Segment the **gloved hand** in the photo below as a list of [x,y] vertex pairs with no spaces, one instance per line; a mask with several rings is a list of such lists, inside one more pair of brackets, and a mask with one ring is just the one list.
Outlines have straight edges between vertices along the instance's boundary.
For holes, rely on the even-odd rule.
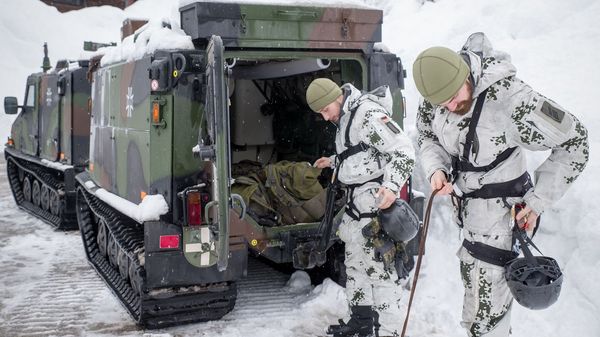
[[379,234],[381,230],[381,227],[379,223],[378,218],[374,218],[362,228],[362,234],[367,240],[376,238]]
[[405,243],[396,243],[396,253],[394,266],[398,276],[398,279],[403,279],[409,276],[410,269],[413,269],[409,264],[410,260],[409,256],[405,253]]
[[374,250],[375,260],[379,262],[383,262],[384,270],[389,273],[393,273],[393,268],[395,268],[396,251],[396,247],[393,241],[385,236],[380,235],[373,239]]

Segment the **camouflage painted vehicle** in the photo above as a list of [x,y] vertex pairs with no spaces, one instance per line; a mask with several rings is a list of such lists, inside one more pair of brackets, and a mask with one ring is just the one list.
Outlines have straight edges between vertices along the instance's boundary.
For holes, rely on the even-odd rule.
[[[335,126],[320,119],[309,108],[304,100],[306,88],[313,78],[329,77],[338,82],[351,82],[360,88],[369,89],[388,84],[395,97],[394,117],[401,122],[404,114],[402,93],[404,72],[398,56],[373,48],[381,38],[382,11],[363,8],[335,8],[201,2],[180,7],[182,28],[195,44],[193,50],[160,50],[134,61],[106,65],[94,70],[92,88],[93,93],[89,168],[77,176],[77,214],[85,249],[91,263],[138,323],[150,328],[220,318],[233,308],[236,300],[236,284],[247,272],[248,251],[278,264],[292,264],[297,247],[320,239],[320,222],[268,226],[248,214],[243,198],[231,192],[232,167],[246,160],[265,164],[286,160],[311,161],[334,152]],[[167,206],[165,212],[155,218],[137,217],[125,208],[142,210],[147,197],[162,195]],[[338,277],[343,273],[343,252],[332,234],[324,269]],[[403,188],[403,198],[409,199],[408,188]],[[297,262],[298,269],[308,267]]]
[[75,175],[83,170],[88,159],[89,143],[89,116],[90,84],[87,79],[88,61],[59,61],[54,69],[50,71],[50,62],[47,56],[47,48],[44,44],[45,54],[43,72],[32,74],[27,78],[24,103],[18,107],[17,97],[4,97],[5,114],[16,114],[19,107],[20,112],[12,126],[11,133],[5,148],[5,154],[10,185],[16,202],[21,208],[60,229],[77,229],[75,213]]

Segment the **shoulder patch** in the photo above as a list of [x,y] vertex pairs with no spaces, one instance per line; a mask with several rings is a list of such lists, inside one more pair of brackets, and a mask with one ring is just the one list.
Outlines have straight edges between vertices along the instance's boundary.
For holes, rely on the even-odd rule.
[[547,101],[544,101],[544,102],[541,108],[541,112],[545,115],[549,117],[553,120],[558,123],[561,123],[565,115],[565,112]]
[[386,116],[380,118],[380,121],[389,129],[395,134],[397,134],[401,133],[401,130],[396,126],[395,122],[388,117]]
[[569,114],[561,108],[549,100],[544,100],[537,104],[541,104],[539,108],[534,110],[536,118],[537,117],[542,119],[537,121],[534,118],[529,122],[532,123],[539,129],[544,136],[548,137],[558,143],[566,142],[565,138],[572,126],[573,120]]

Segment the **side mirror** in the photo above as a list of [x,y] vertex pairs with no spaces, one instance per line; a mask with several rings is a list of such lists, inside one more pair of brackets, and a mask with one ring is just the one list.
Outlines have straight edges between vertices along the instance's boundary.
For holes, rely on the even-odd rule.
[[18,105],[18,101],[16,97],[9,96],[4,98],[4,106],[5,114],[11,114],[9,115],[15,114],[17,113]]

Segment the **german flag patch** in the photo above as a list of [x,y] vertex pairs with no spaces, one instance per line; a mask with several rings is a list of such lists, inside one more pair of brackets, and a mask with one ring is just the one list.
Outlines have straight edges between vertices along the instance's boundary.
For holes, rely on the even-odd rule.
[[401,131],[391,119],[386,116],[384,117],[382,117],[381,120],[394,134],[400,134],[401,132]]

